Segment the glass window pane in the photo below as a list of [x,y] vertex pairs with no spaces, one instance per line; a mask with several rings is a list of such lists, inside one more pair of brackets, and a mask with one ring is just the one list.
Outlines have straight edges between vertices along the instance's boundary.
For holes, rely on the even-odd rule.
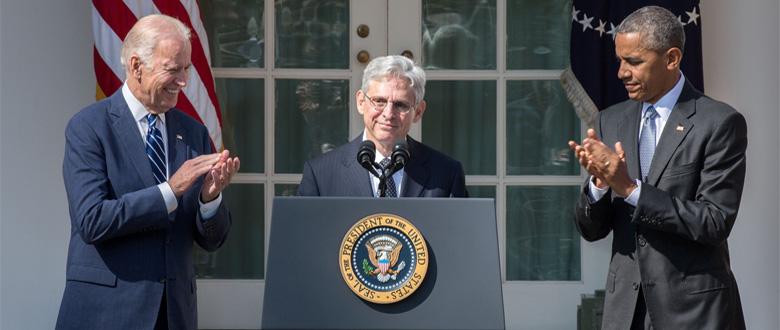
[[208,0],[200,2],[204,25],[208,37],[211,59],[213,67],[264,67],[264,0]]
[[232,215],[232,225],[226,241],[217,251],[209,253],[195,244],[194,254],[196,274],[198,278],[239,279],[264,279],[264,186],[257,184],[240,184],[232,183],[223,193],[223,198]]
[[579,165],[567,145],[569,140],[580,141],[580,120],[568,101],[558,80],[547,81],[507,81],[507,141],[507,175],[579,175]]
[[426,96],[427,107],[423,116],[422,129],[422,138],[425,143],[462,162],[467,175],[495,175],[496,171],[496,81],[427,81]]
[[425,69],[496,69],[496,0],[471,1],[457,0],[424,0],[422,9],[423,21],[423,58],[422,62]]
[[347,69],[349,65],[349,0],[329,0],[321,1],[299,0],[275,0],[276,41],[275,62],[277,68],[336,68]]
[[275,192],[275,196],[296,196],[297,191],[298,187],[298,184],[275,184],[274,188]]
[[496,186],[484,186],[468,185],[467,188],[469,195],[469,197],[474,198],[496,198]]
[[569,39],[571,23],[571,0],[547,0],[543,1],[531,0],[507,0],[507,69],[513,70],[526,69],[563,69],[568,65],[569,55]]
[[535,186],[531,187],[507,186],[506,257],[506,280],[546,281],[579,281],[581,276],[580,257],[580,238],[573,221],[573,207],[579,192],[579,186]]
[[297,80],[282,79],[276,80],[275,139],[275,173],[301,173],[305,161],[330,150],[349,141],[348,132],[349,80]]
[[222,119],[222,137],[225,148],[231,151],[231,155],[238,155],[241,160],[240,173],[264,173],[264,81],[260,79],[229,79],[217,78],[215,83],[221,109]]

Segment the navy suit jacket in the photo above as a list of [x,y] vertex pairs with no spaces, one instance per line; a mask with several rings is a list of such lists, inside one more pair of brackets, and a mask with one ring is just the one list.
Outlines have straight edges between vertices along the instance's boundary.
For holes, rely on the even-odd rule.
[[[728,105],[711,99],[694,89],[687,80],[681,94],[665,126],[655,150],[647,182],[642,183],[640,196],[636,207],[609,193],[592,205],[588,200],[586,180],[576,208],[576,225],[583,237],[590,241],[601,239],[613,232],[612,257],[609,268],[602,325],[604,329],[629,329],[641,288],[653,327],[657,329],[744,329],[745,325],[737,285],[731,270],[727,239],[736,220],[742,192],[746,165],[747,128],[744,117]],[[596,130],[605,144],[610,147],[620,140],[624,148],[629,175],[635,179],[639,177],[640,169],[637,143],[642,103],[629,100],[599,112]]]
[[[196,287],[192,255],[194,241],[208,251],[216,250],[226,239],[232,219],[223,201],[214,217],[204,222],[200,219],[199,200],[202,178],[179,199],[177,209],[169,214],[160,191],[156,186],[138,126],[120,91],[82,110],[71,119],[67,127],[63,174],[69,204],[71,231],[66,274],[66,284],[57,322],[57,329],[153,329],[164,291],[167,298],[167,318],[172,329],[197,329]],[[177,109],[171,109],[166,115],[169,173],[174,174],[185,160],[212,152],[209,136],[204,126]]]
[[[357,153],[362,140],[360,135],[352,141],[318,157],[308,161],[304,165],[303,176],[297,192],[299,196],[355,196],[374,197],[368,171],[357,162]],[[400,197],[467,197],[463,167],[459,162],[419,142],[407,137],[410,154],[410,159],[404,169],[404,177]]]

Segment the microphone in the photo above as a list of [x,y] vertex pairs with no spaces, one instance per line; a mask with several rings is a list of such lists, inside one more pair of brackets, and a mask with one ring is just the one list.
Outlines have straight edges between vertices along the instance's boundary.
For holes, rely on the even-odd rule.
[[391,175],[396,172],[402,169],[408,162],[410,158],[410,154],[407,145],[405,141],[401,141],[395,144],[393,151],[391,155],[391,165],[389,173],[386,175]]
[[377,177],[380,177],[379,173],[376,172],[374,164],[375,154],[375,145],[371,140],[366,140],[361,143],[357,155],[357,160],[360,165],[367,170],[373,175]]

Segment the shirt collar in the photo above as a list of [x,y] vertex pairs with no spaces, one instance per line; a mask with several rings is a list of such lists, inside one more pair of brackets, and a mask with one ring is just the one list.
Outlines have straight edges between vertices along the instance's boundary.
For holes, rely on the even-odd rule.
[[[138,99],[133,95],[128,86],[125,82],[122,87],[122,92],[124,99],[130,110],[137,123],[143,120],[145,120],[144,117],[150,113]],[[166,122],[165,113],[160,113],[162,114],[158,114],[158,118],[161,120],[161,124],[164,126]]]
[[649,106],[653,106],[659,115],[664,121],[668,120],[671,113],[681,94],[684,85],[685,79],[684,75],[680,71],[680,77],[674,87],[657,101],[654,105],[646,102],[643,102],[642,114],[644,117],[644,113]]

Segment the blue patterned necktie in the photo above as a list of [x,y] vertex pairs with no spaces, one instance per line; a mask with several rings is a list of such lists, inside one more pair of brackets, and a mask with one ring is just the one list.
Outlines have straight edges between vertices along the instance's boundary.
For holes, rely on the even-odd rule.
[[146,140],[145,150],[150,162],[155,180],[157,184],[167,181],[167,174],[164,149],[161,131],[157,127],[158,115],[149,113],[146,117],[148,124],[148,128]]
[[[395,183],[393,178],[394,177],[390,176],[386,178],[386,196],[384,197],[396,197],[398,196]],[[389,158],[384,158],[380,163],[381,167],[383,168],[387,167],[390,163],[390,158],[388,157]]]
[[659,113],[651,106],[644,112],[644,122],[640,136],[639,147],[639,153],[641,172],[642,181],[646,181],[648,176],[656,145],[656,136],[657,130],[655,120]]

